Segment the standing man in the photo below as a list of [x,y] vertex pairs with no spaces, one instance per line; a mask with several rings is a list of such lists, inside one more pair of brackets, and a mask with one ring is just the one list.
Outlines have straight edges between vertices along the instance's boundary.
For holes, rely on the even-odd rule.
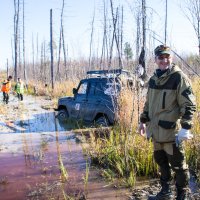
[[15,91],[17,94],[18,99],[21,101],[23,101],[24,88],[24,84],[22,80],[20,79],[22,78],[18,78],[17,82],[15,86]]
[[176,200],[189,200],[189,190],[188,186],[189,178],[189,172],[185,157],[185,153],[183,147],[183,141],[186,140],[192,139],[193,135],[189,132],[192,127],[192,119],[193,115],[196,110],[195,100],[190,83],[187,77],[178,66],[172,63],[172,55],[169,47],[161,45],[154,50],[155,56],[155,62],[158,67],[153,75],[149,80],[147,97],[142,114],[140,116],[140,124],[139,131],[143,136],[146,132],[148,138],[151,137],[154,145],[154,157],[155,161],[159,166],[161,174],[160,181],[162,188],[158,194],[154,196],[149,196],[148,200],[169,200],[173,199],[171,188],[172,175],[171,174],[171,168],[175,173],[175,178],[177,193]]
[[5,79],[3,83],[2,82],[2,86],[1,90],[3,93],[3,100],[7,105],[9,100],[9,95],[11,88],[11,82],[12,76],[9,76],[6,81]]

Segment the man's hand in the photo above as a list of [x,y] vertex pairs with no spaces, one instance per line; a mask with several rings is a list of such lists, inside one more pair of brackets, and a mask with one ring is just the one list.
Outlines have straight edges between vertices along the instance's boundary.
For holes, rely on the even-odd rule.
[[139,126],[138,130],[139,134],[143,136],[144,137],[146,137],[146,125],[144,123],[140,123]]
[[191,130],[184,129],[182,128],[178,133],[176,136],[176,146],[177,146],[183,142],[183,141],[192,139],[193,138],[193,134],[189,131]]

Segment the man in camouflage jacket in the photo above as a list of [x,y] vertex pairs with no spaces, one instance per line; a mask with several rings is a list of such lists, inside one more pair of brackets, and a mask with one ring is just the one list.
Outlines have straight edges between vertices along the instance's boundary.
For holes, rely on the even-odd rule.
[[147,96],[143,111],[140,117],[140,125],[139,130],[142,135],[146,132],[148,138],[152,138],[154,146],[154,156],[156,163],[160,166],[161,175],[160,180],[162,188],[160,192],[155,196],[149,196],[149,200],[166,200],[173,199],[171,188],[171,182],[172,178],[171,173],[171,168],[175,172],[177,193],[176,200],[185,200],[189,199],[189,191],[188,187],[189,177],[189,172],[186,164],[184,151],[182,141],[190,139],[194,136],[190,132],[192,125],[192,119],[193,115],[196,110],[195,100],[189,80],[185,74],[181,70],[178,66],[172,63],[172,55],[169,47],[161,45],[154,50],[155,56],[155,62],[158,66],[154,74],[149,80]]

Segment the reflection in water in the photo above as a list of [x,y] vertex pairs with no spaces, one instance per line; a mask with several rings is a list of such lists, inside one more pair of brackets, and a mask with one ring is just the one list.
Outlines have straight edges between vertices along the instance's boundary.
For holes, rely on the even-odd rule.
[[55,123],[56,139],[57,154],[58,156],[58,163],[60,170],[61,174],[61,178],[62,182],[66,182],[68,178],[68,174],[66,169],[64,165],[63,164],[62,157],[60,151],[60,147],[58,138],[58,134],[57,121],[55,117],[55,116],[54,114]]
[[[6,134],[11,133],[35,133],[51,132],[55,132],[55,113],[53,112],[46,112],[44,113],[36,114],[31,117],[33,118],[29,118],[28,113],[21,113],[16,121],[12,121],[0,122],[0,125],[6,127],[5,131],[4,132],[2,131],[0,132],[1,134],[4,133]],[[57,123],[57,130],[59,131],[63,131],[70,130],[70,125],[66,123]]]

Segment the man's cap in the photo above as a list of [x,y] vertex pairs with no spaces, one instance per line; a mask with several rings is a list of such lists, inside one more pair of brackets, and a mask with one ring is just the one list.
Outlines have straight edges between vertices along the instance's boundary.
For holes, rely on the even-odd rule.
[[171,53],[170,47],[164,45],[160,45],[156,47],[154,51],[155,56],[159,56],[165,54],[166,54],[170,55]]

